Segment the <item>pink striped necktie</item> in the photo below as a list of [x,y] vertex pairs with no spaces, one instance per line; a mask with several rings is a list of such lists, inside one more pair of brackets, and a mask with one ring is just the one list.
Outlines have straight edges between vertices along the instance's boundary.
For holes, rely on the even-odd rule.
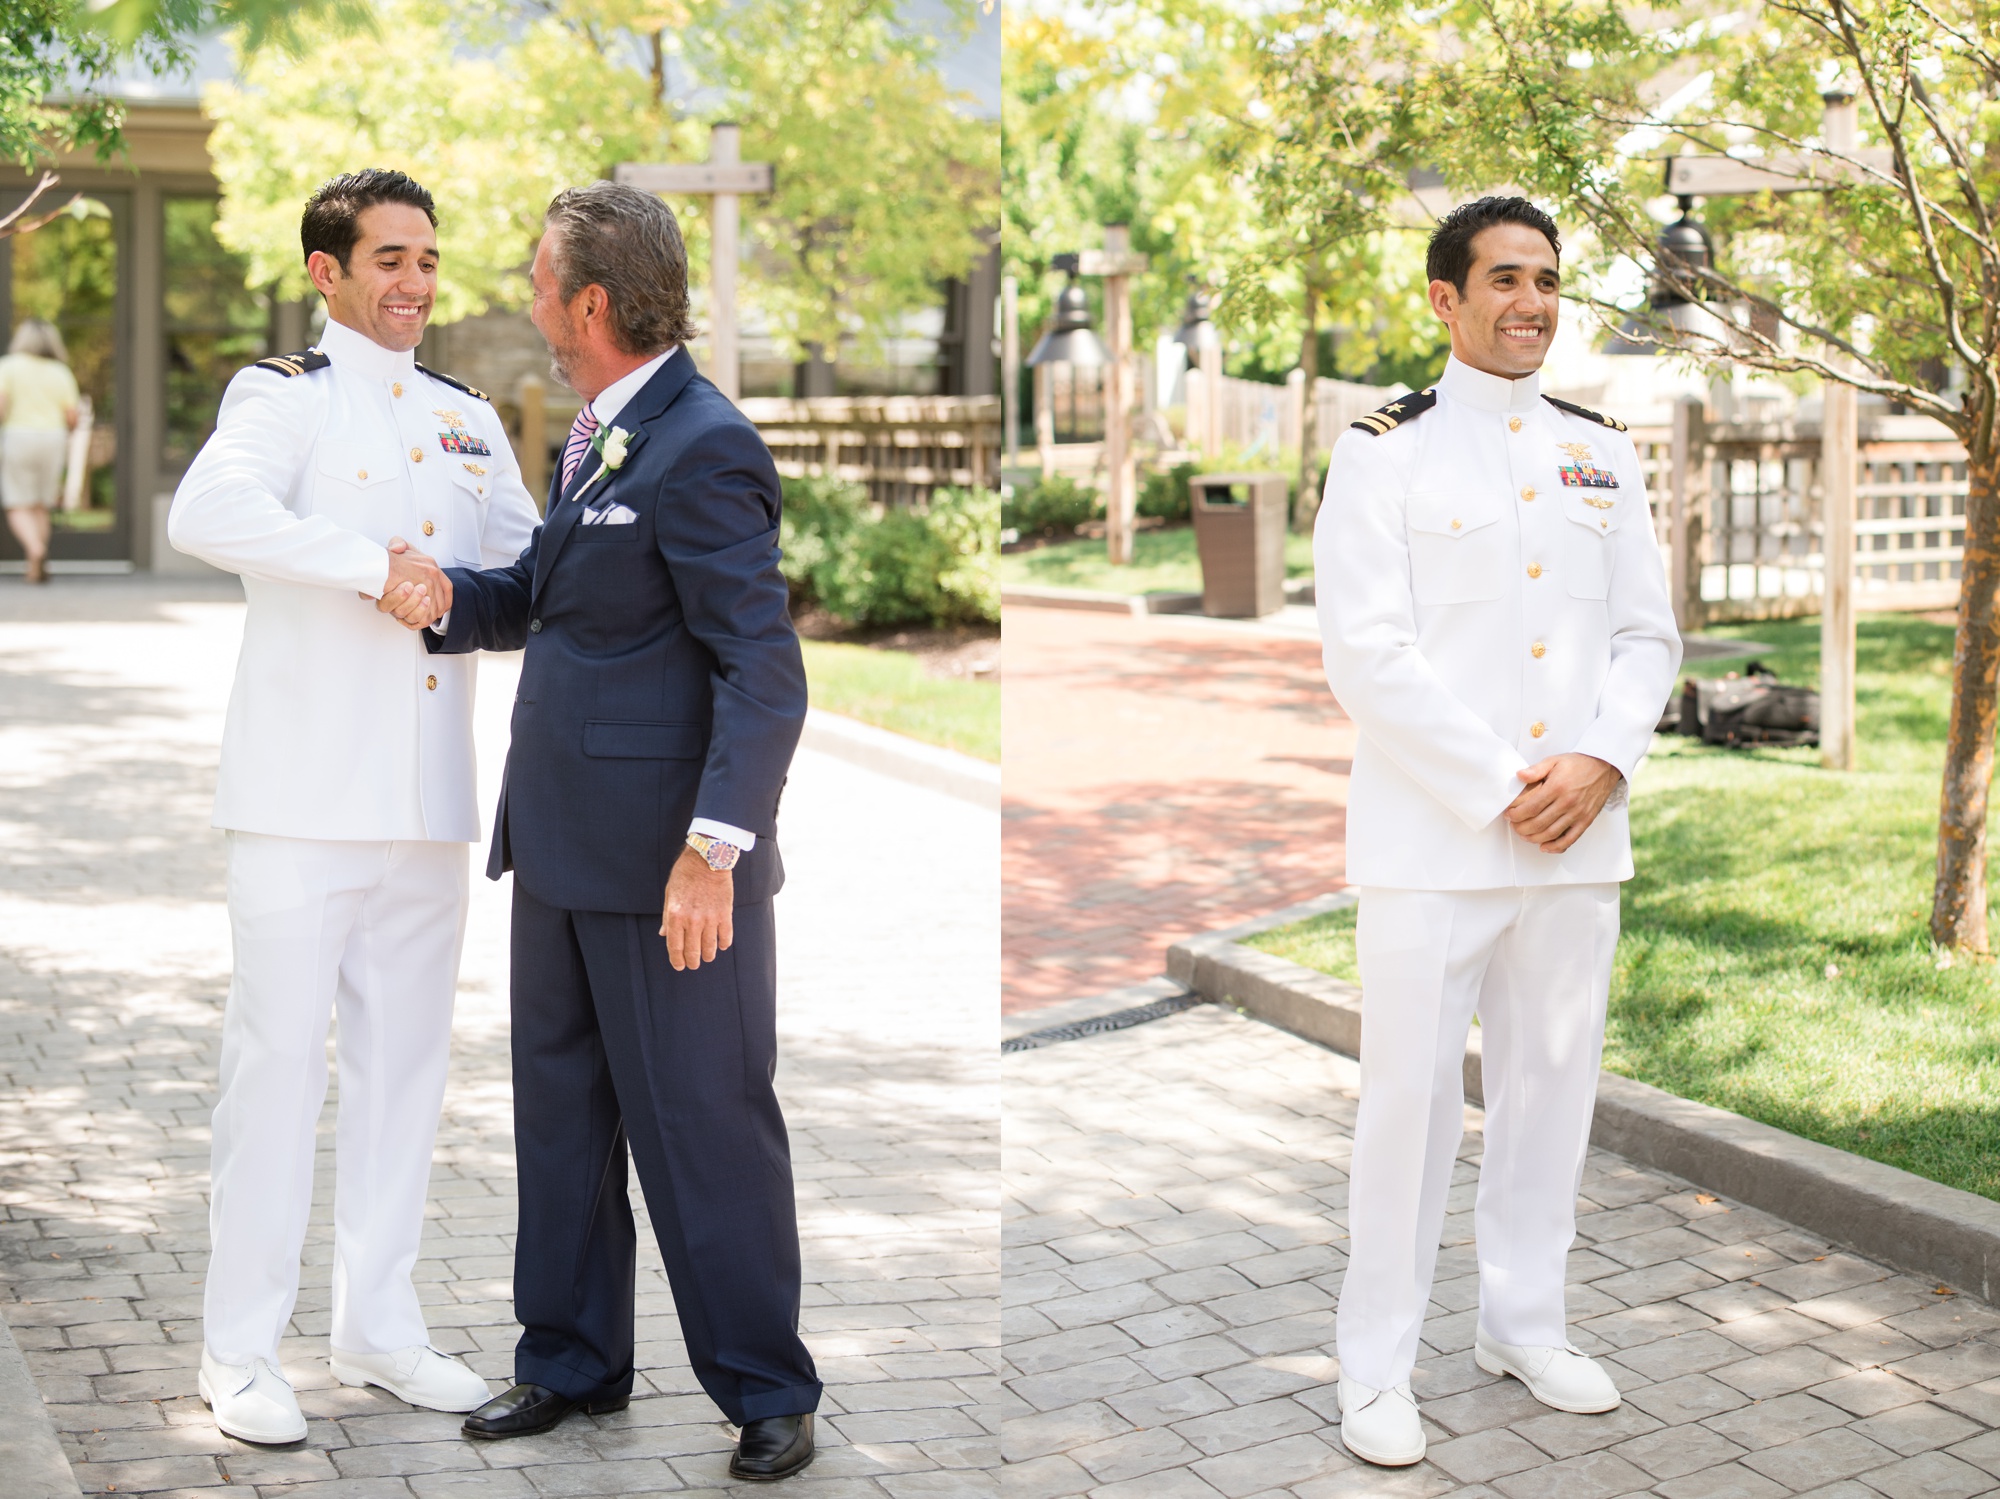
[[564,450],[562,462],[562,489],[566,492],[572,482],[599,424],[590,407],[587,403],[582,408],[574,422]]

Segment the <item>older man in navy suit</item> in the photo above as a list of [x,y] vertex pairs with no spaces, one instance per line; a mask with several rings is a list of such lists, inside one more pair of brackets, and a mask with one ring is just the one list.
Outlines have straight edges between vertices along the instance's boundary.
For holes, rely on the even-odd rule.
[[779,798],[807,709],[806,680],[778,563],[780,492],[773,462],[757,431],[692,363],[685,249],[672,211],[652,196],[602,181],[556,196],[532,267],[533,321],[551,347],[556,375],[586,398],[551,487],[544,524],[512,567],[451,571],[451,610],[440,621],[411,593],[384,601],[438,653],[526,648],[488,875],[513,869],[512,1050],[520,1203],[516,1259],[517,1385],[467,1417],[466,1434],[490,1439],[546,1430],[571,1412],[622,1409],[633,1385],[635,1233],[625,1185],[628,1140],[664,1260],[690,1361],[700,1383],[742,1433],[730,1472],[749,1481],[783,1479],[811,1462],[820,1380],[798,1333],[801,1267],[787,1135],[775,1093],[775,942],[771,902],[784,877],[775,835]]

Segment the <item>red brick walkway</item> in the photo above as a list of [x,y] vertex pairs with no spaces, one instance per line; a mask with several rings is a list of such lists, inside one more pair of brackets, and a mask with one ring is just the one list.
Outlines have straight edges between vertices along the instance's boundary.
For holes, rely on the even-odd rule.
[[1167,945],[1187,935],[1252,917],[1339,887],[1344,873],[1344,807],[1355,731],[1335,704],[1322,676],[1317,642],[1173,616],[1145,617],[1009,606],[1004,617],[1003,1009],[1010,1014],[1140,981],[1163,972]]

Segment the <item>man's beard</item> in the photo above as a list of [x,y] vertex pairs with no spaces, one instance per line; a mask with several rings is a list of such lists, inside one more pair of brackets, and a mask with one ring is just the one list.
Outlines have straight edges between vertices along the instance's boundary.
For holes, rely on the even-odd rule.
[[550,356],[550,371],[553,379],[572,390],[577,389],[565,363],[565,356],[574,352],[575,344],[560,345],[552,340],[548,340]]

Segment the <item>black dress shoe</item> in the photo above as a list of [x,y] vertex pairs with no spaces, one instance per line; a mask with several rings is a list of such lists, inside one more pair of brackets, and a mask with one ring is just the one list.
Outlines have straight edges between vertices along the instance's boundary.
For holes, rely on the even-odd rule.
[[811,1463],[814,1457],[813,1414],[803,1413],[750,1420],[742,1426],[737,1450],[729,1465],[731,1477],[753,1482],[782,1480],[799,1472]]
[[532,1383],[521,1383],[483,1405],[466,1417],[461,1429],[469,1438],[494,1439],[527,1435],[549,1430],[578,1408],[591,1415],[624,1410],[629,1403],[629,1395],[576,1400]]

